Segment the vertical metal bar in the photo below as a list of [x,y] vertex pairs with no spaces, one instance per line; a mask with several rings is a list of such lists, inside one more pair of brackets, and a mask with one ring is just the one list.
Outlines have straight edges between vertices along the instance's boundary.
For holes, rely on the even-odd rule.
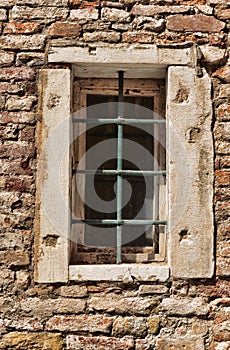
[[[123,125],[118,123],[118,129],[117,150],[117,171],[122,170],[122,157],[123,149],[122,151],[123,141],[122,143],[123,135]],[[124,76],[124,72],[122,71],[118,71],[119,90],[118,99],[118,118],[122,118],[123,116],[123,96]],[[117,178],[117,219],[118,221],[122,219],[122,175],[118,173]],[[122,238],[122,228],[120,224],[118,224],[117,227],[117,259],[116,259],[118,264],[122,262],[121,254]]]

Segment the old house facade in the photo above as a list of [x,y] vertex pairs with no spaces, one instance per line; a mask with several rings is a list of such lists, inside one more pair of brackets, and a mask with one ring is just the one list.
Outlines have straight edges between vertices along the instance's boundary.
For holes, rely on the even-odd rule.
[[[230,134],[230,79],[229,36],[230,2],[226,0],[103,0],[0,0],[0,94],[1,231],[0,270],[0,349],[71,349],[190,350],[226,350],[230,348],[229,214],[230,154],[229,142]],[[92,196],[91,177],[98,170],[94,184],[98,195],[106,202],[114,200],[113,215],[108,213],[97,218],[101,201],[96,201],[96,209],[89,210]],[[125,191],[122,179],[127,179],[136,195],[130,197],[131,204],[122,212],[122,202]],[[97,156],[90,156],[90,149],[102,142],[108,142],[117,140],[107,148],[103,146],[97,150]],[[137,217],[134,209],[142,204],[148,198],[143,216]],[[147,150],[151,157],[147,163],[141,163],[138,157],[139,147],[141,156]],[[154,112],[149,118],[146,108]],[[117,182],[116,200],[113,190]],[[126,160],[119,162],[127,151]]]

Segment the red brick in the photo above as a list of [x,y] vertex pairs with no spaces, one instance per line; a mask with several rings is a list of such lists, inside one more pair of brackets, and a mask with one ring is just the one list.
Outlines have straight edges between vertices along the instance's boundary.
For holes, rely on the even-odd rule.
[[198,32],[219,32],[224,29],[225,25],[226,24],[212,17],[200,14],[195,14],[197,15],[177,15],[168,17],[166,26],[168,30],[177,31]]
[[34,33],[38,32],[40,28],[40,24],[35,22],[20,23],[18,22],[10,22],[8,23],[7,23],[5,28],[4,30],[4,34],[27,34]]
[[230,66],[226,66],[224,67],[219,69],[214,72],[212,76],[218,78],[222,81],[226,83],[230,83]]
[[81,32],[81,28],[79,24],[77,23],[61,22],[57,22],[53,24],[52,24],[48,32],[50,36],[55,37],[79,37],[79,36]]
[[25,160],[29,158],[34,158],[35,156],[35,147],[30,145],[24,145],[16,143],[12,143],[8,144],[4,144],[0,145],[0,158],[17,159],[21,159]]
[[34,180],[30,177],[28,176],[23,178],[13,177],[7,178],[5,182],[5,189],[8,191],[15,191],[26,192],[30,192],[33,181]]
[[221,298],[228,297],[229,295],[230,285],[230,281],[223,280],[219,280],[215,283],[217,284],[200,285],[196,286],[194,295],[201,295],[205,297],[214,298]]
[[214,340],[217,341],[230,341],[230,321],[227,320],[218,325],[215,325],[213,328]]
[[230,119],[230,105],[226,103],[224,103],[220,105],[216,111],[216,114],[217,118],[221,121],[229,121]]
[[[35,113],[29,112],[5,112],[7,111],[0,113],[0,124],[4,124],[11,123],[15,124],[22,123],[29,124],[34,122],[35,120]],[[0,152],[1,154],[1,150]]]
[[13,68],[2,68],[0,71],[0,79],[3,80],[8,80],[12,79],[21,80],[34,80],[35,76],[35,72],[33,69],[25,67],[15,67]]
[[0,82],[0,93],[15,93],[26,94],[26,93],[30,94],[34,94],[35,92],[35,84],[30,82],[18,82],[14,83],[6,82]]
[[76,0],[70,0],[70,5],[71,7],[84,9],[85,8],[97,8],[99,6],[100,2],[99,0],[92,1]]
[[215,172],[216,179],[217,185],[230,185],[230,171],[219,170]]
[[83,331],[93,333],[98,333],[96,332],[105,333],[110,333],[110,331],[114,317],[107,317],[103,315],[81,315],[77,316],[55,316],[49,320],[46,324],[46,330],[71,331]]
[[217,268],[217,272],[215,273],[219,276],[225,277],[229,277],[230,275],[230,259],[228,258],[217,258],[217,263],[216,261]]
[[122,338],[120,339],[112,337],[88,337],[82,336],[68,335],[66,339],[66,343],[67,347],[68,350],[79,350],[83,349],[86,350],[93,350],[91,349],[100,350],[109,350],[107,349],[116,350],[130,350],[134,348],[134,342],[133,338],[129,337]]
[[26,266],[29,264],[29,257],[28,253],[20,251],[16,251],[11,250],[7,251],[0,251],[0,264],[3,264],[11,268],[11,267]]
[[148,33],[132,32],[127,32],[122,35],[122,41],[132,43],[140,42],[141,43],[149,43],[153,42],[154,37],[153,35]]
[[35,128],[31,126],[28,126],[24,127],[21,131],[20,135],[20,139],[21,141],[34,142],[35,140]]

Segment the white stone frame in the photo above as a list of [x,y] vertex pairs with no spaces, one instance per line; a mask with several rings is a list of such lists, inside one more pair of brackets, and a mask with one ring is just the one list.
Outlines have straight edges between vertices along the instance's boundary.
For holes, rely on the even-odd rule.
[[[54,162],[60,152],[69,140],[71,126],[68,122],[62,130],[62,135],[55,134],[53,141],[49,142],[51,134],[59,124],[71,116],[71,91],[72,81],[70,69],[43,69],[40,73],[40,102],[41,121],[38,134],[40,143],[39,152],[41,167],[38,168],[37,183],[37,211],[36,215],[35,278],[36,282],[66,282],[70,279],[79,281],[96,280],[131,281],[133,276],[142,281],[165,281],[171,275],[176,278],[212,278],[214,271],[213,240],[214,233],[213,216],[213,142],[211,129],[212,117],[211,92],[211,81],[205,70],[197,67],[197,49],[196,45],[175,47],[149,45],[142,48],[132,46],[128,48],[113,46],[109,47],[85,48],[80,47],[52,48],[48,56],[49,63],[60,64],[71,64],[81,69],[85,67],[113,67],[120,69],[127,67],[141,75],[141,71],[153,71],[156,76],[167,70],[166,78],[167,84],[167,100],[166,107],[168,160],[167,165],[168,204],[169,208],[168,227],[169,242],[168,247],[168,261],[167,266],[161,263],[144,265],[138,264],[106,265],[80,265],[68,266],[69,256],[69,247],[68,240],[70,229],[70,219],[67,206],[69,202],[71,158],[67,150],[63,159],[61,190],[63,202],[53,206],[56,196],[49,181],[53,174]],[[57,218],[57,224],[50,223],[48,211]],[[48,139],[48,147],[43,147]]]

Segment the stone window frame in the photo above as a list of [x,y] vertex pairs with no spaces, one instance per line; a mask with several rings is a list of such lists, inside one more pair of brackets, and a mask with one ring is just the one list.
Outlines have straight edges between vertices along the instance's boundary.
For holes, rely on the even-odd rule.
[[[39,76],[39,94],[40,98],[39,111],[40,118],[37,135],[39,163],[37,175],[37,202],[35,233],[35,281],[43,283],[68,282],[69,280],[82,281],[92,280],[123,281],[133,281],[133,277],[143,281],[165,281],[170,277],[187,279],[196,278],[212,278],[214,271],[214,253],[213,242],[214,238],[213,207],[214,152],[211,126],[212,120],[211,81],[205,69],[199,66],[200,50],[193,42],[182,45],[154,45],[124,47],[52,47],[48,55],[49,68],[41,70]],[[169,208],[168,225],[168,254],[167,263],[149,264],[93,265],[79,265],[69,266],[70,247],[69,240],[71,222],[69,209],[71,173],[69,142],[71,133],[71,115],[73,76],[73,67],[83,68],[102,64],[119,68],[123,66],[132,68],[139,67],[166,70],[166,119],[168,160],[167,165],[168,204]],[[61,163],[61,174],[55,177],[57,162]],[[61,187],[61,196],[55,189]]]

